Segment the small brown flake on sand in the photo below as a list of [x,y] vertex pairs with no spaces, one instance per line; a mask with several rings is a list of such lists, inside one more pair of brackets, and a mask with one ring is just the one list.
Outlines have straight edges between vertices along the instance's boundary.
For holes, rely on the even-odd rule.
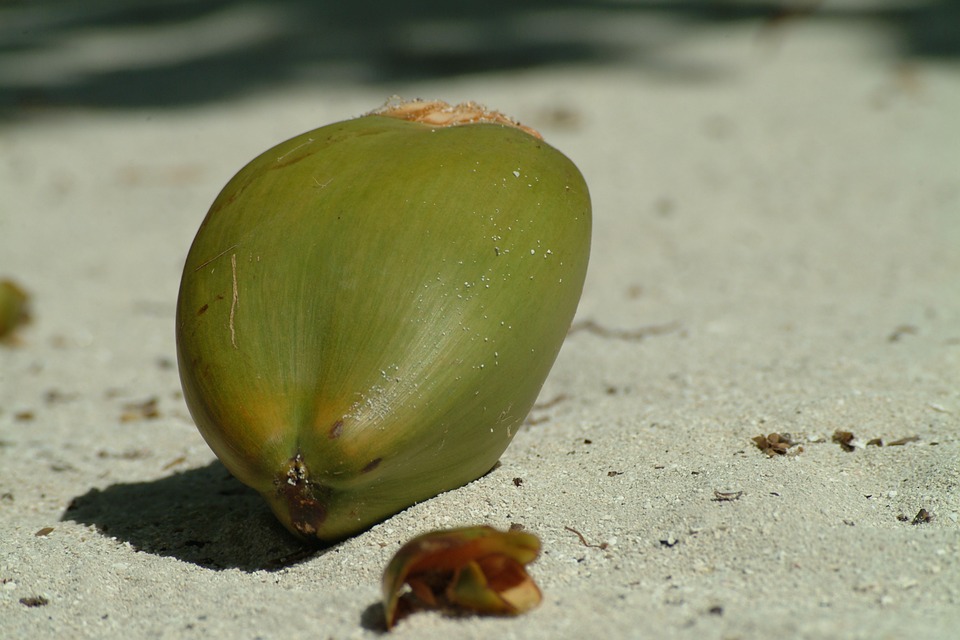
[[30,607],[38,607],[47,605],[49,602],[49,600],[43,596],[33,596],[21,598],[20,597],[19,602],[25,606]]
[[[757,447],[766,454],[771,457],[778,455],[783,455],[787,454],[789,449],[797,444],[792,438],[789,433],[778,433],[774,432],[766,435],[759,435],[752,438]],[[795,452],[798,453],[802,452],[802,447]]]
[[170,469],[181,464],[186,461],[186,456],[178,456],[178,457],[165,464],[162,468],[163,472]]
[[855,437],[853,433],[849,431],[836,430],[832,436],[832,442],[839,444],[844,451],[851,452],[856,448],[854,443]]
[[648,337],[666,334],[679,331],[681,326],[678,322],[674,322],[658,325],[650,325],[631,330],[611,329],[601,325],[594,320],[589,319],[576,322],[568,330],[568,336],[582,331],[607,339],[613,339],[639,342]]
[[890,442],[885,446],[902,446],[908,443],[920,441],[920,437],[915,435],[902,438]]
[[54,531],[54,527],[44,527],[36,531],[34,535],[37,537],[45,537]]
[[44,402],[48,405],[52,405],[66,403],[76,399],[79,394],[64,392],[58,389],[53,388],[46,391],[44,395]]
[[743,491],[733,491],[725,492],[714,490],[714,497],[713,501],[720,502],[734,501],[739,499],[743,495]]
[[121,452],[115,452],[104,449],[99,450],[96,457],[104,459],[110,458],[128,460],[137,460],[150,457],[153,453],[148,449],[127,449]]
[[160,414],[157,407],[158,401],[158,397],[152,397],[145,401],[137,403],[130,403],[123,405],[123,412],[120,418],[120,422],[130,422],[158,418]]
[[933,515],[925,509],[921,508],[911,522],[912,525],[916,525],[928,523],[933,519]]
[[918,332],[918,327],[911,325],[904,324],[896,327],[894,329],[888,336],[888,342],[897,342],[907,335],[916,335]]
[[555,406],[568,399],[568,395],[562,393],[557,395],[551,399],[542,403],[538,403],[533,406],[532,410],[542,410],[551,408]]

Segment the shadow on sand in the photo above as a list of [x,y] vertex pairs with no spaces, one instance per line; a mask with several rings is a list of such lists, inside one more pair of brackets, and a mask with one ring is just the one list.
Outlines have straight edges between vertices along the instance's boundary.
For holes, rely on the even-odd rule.
[[206,466],[178,473],[154,481],[115,484],[103,489],[93,489],[73,499],[60,519],[94,526],[105,535],[127,543],[136,550],[162,556],[167,556],[213,569],[274,570],[288,566],[322,551],[299,542],[281,527],[259,495],[232,477],[218,460]]
[[[243,95],[294,82],[316,83],[333,88],[340,82],[368,84],[390,90],[393,83],[570,63],[592,65],[627,61],[638,68],[658,68],[674,46],[703,27],[748,21],[759,29],[782,32],[805,21],[828,21],[840,24],[862,21],[883,25],[896,37],[902,57],[955,58],[960,54],[960,4],[950,0],[886,4],[837,6],[815,0],[749,2],[737,0],[541,0],[537,2],[424,0],[415,3],[357,0],[350,2],[313,2],[309,0],[188,1],[124,0],[97,3],[36,0],[0,5],[0,116],[9,116],[23,109],[64,105],[121,108],[186,106]],[[667,72],[684,76],[683,70],[667,65]],[[694,81],[701,78],[694,72],[684,77]]]

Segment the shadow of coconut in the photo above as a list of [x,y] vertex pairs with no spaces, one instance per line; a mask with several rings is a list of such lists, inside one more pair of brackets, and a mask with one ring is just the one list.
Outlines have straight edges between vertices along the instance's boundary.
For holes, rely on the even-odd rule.
[[94,526],[102,534],[130,544],[136,550],[162,556],[172,557],[204,567],[218,570],[235,568],[247,571],[279,569],[314,555],[319,549],[302,544],[281,527],[259,495],[232,477],[218,460],[209,465],[174,474],[154,481],[115,484],[101,490],[95,488],[73,499],[60,519]]

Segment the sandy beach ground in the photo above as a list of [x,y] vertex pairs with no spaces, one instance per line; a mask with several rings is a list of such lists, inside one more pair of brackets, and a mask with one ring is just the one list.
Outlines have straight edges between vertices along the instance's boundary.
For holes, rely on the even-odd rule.
[[[825,2],[813,15],[779,13],[735,3],[687,4],[685,11],[627,3],[560,3],[491,19],[479,14],[388,15],[367,31],[342,16],[325,21],[299,3],[241,4],[146,24],[28,10],[25,4],[0,8],[0,32],[36,45],[0,51],[0,278],[12,278],[31,294],[32,321],[0,348],[0,636],[7,638],[382,638],[379,579],[386,562],[403,542],[426,529],[472,524],[521,525],[541,538],[545,550],[530,570],[545,594],[541,607],[519,618],[450,618],[433,612],[410,616],[391,632],[396,638],[956,638],[960,622],[960,46],[953,3]],[[248,160],[283,138],[373,109],[391,95],[485,102],[538,129],[582,169],[593,195],[594,231],[590,269],[575,325],[529,419],[492,473],[469,485],[421,503],[330,549],[307,551],[278,525],[259,496],[230,477],[202,440],[184,406],[175,359],[174,312],[181,269],[191,240],[218,190]],[[774,433],[791,436],[785,455],[766,455],[753,438]],[[282,50],[279,39],[295,28],[297,46]]]

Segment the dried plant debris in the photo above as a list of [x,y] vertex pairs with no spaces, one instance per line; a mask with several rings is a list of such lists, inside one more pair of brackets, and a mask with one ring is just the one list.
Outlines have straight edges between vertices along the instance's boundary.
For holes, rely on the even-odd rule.
[[844,451],[851,452],[856,449],[857,443],[855,435],[851,431],[836,430],[832,436],[832,442],[839,444]]
[[56,405],[68,403],[73,401],[80,397],[78,393],[72,392],[66,392],[56,388],[50,388],[44,394],[44,403],[47,405]]
[[170,469],[183,463],[187,460],[186,456],[178,456],[169,462],[165,464],[161,469],[165,471]]
[[[766,454],[771,457],[778,455],[786,455],[791,448],[800,444],[795,441],[789,433],[780,433],[774,432],[766,435],[759,435],[752,438],[757,447]],[[795,451],[789,453],[796,455],[803,451],[802,445]]]
[[527,416],[525,423],[528,426],[532,426],[550,421],[550,415],[545,415],[533,416],[534,412],[550,409],[567,400],[570,397],[566,394],[561,393],[549,400],[544,402],[535,404],[531,409],[530,415]]
[[525,423],[526,426],[534,426],[548,422],[551,418],[548,416],[541,416],[535,417],[531,414],[526,418]]
[[897,520],[901,522],[909,522],[913,525],[916,525],[928,523],[933,519],[933,514],[929,512],[924,508],[921,508],[915,516],[911,520],[911,517],[905,514],[901,513],[897,515]]
[[547,401],[540,403],[536,403],[532,408],[532,410],[543,410],[551,408],[555,406],[568,399],[570,397],[566,394],[562,393],[555,396],[551,399]]
[[679,331],[681,326],[678,322],[674,322],[658,325],[651,325],[632,330],[611,329],[602,325],[591,319],[575,322],[568,331],[568,335],[584,331],[605,339],[615,339],[627,341],[641,341],[647,337],[666,334]]
[[918,328],[913,325],[904,324],[896,327],[887,337],[888,342],[896,342],[900,340],[905,336],[912,335],[916,335],[918,332]]
[[0,284],[0,341],[9,341],[13,339],[13,334],[16,329],[30,320],[29,303],[30,298],[27,292],[10,279],[1,279]]
[[713,501],[720,502],[725,502],[738,500],[742,496],[744,492],[742,490],[738,491],[722,491],[714,490],[714,497]]
[[569,526],[565,526],[564,529],[575,534],[578,538],[581,544],[586,547],[593,548],[597,548],[603,550],[607,549],[608,543],[604,542],[599,544],[592,544],[588,542],[581,532],[574,528]]
[[920,441],[919,437],[914,435],[901,438],[884,443],[883,439],[879,437],[870,439],[863,445],[852,432],[844,430],[836,430],[832,436],[832,442],[839,444],[844,451],[851,452],[859,447],[868,446],[887,447],[898,446],[902,446],[909,443]]
[[120,417],[120,422],[128,422],[159,418],[160,414],[158,408],[158,398],[152,397],[144,401],[124,404],[122,408],[123,412]]
[[153,455],[151,450],[144,448],[137,449],[127,449],[120,452],[117,452],[104,449],[97,451],[97,457],[103,459],[111,458],[115,459],[132,460],[137,460],[151,457]]
[[429,532],[415,538],[404,545],[390,561],[383,575],[382,587],[386,628],[390,629],[401,617],[416,611],[434,609],[456,614],[518,615],[535,607],[543,600],[540,590],[527,573],[525,566],[536,559],[540,550],[540,541],[535,535],[513,528],[505,533],[487,526],[477,526]]
[[[859,439],[851,430],[836,429],[831,437],[831,441],[839,445],[845,452],[852,452],[859,448],[863,448],[871,446],[884,447],[902,446],[909,443],[917,442],[921,439],[915,435],[900,438],[886,442],[880,437],[871,438],[865,442]],[[761,435],[753,437],[753,441],[759,449],[771,457],[778,455],[796,455],[803,452],[803,445],[799,446],[794,450],[790,449],[800,444],[788,433],[779,433],[775,432],[767,435]],[[807,441],[813,443],[821,443],[825,441],[823,437],[818,435],[806,436]]]

